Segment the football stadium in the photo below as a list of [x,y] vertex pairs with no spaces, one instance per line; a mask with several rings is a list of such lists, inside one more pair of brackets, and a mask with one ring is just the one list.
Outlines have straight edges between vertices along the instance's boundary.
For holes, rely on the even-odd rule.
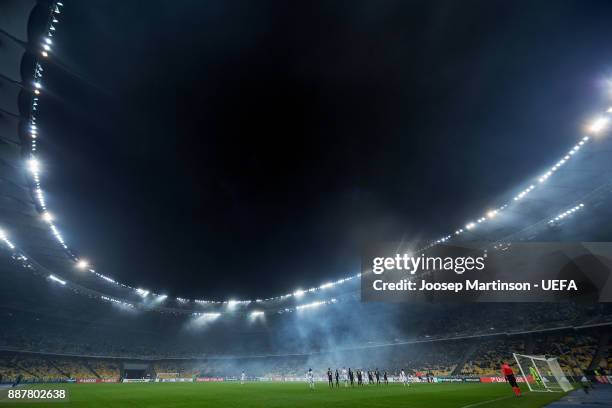
[[185,0],[109,1],[0,0],[0,407],[443,407],[612,407],[612,129],[612,3],[599,1],[395,1],[313,2]]

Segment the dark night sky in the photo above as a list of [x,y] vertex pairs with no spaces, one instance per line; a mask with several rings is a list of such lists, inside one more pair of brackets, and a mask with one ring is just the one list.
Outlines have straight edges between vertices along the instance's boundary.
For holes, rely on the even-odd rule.
[[474,216],[543,168],[575,141],[580,125],[603,102],[603,79],[612,72],[612,3],[604,1],[366,1],[102,1],[66,2],[54,48],[62,67],[49,67],[45,82],[53,99],[45,101],[39,122],[46,137],[41,143],[44,177],[50,205],[69,243],[101,271],[122,281],[175,295],[226,298],[276,295],[357,272],[360,246],[369,240],[434,238]]

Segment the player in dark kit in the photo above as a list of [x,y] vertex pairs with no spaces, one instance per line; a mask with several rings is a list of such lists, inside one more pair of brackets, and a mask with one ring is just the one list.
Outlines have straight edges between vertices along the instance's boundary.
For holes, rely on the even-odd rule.
[[386,370],[385,370],[383,374],[383,380],[385,385],[388,385],[388,374]]
[[368,370],[367,372],[368,378],[368,384],[373,384],[374,382],[372,371]]
[[354,385],[354,374],[350,367],[349,367],[348,371],[349,379],[351,387],[355,386]]
[[380,372],[377,367],[375,371],[376,383],[378,385],[380,385],[381,384],[380,379]]
[[339,377],[340,375],[338,369],[336,369],[335,372],[335,382],[337,389],[339,386]]
[[330,388],[333,388],[333,381],[331,368],[328,368],[327,372],[328,380],[328,384]]
[[508,364],[507,362],[503,362],[501,366],[502,375],[506,378],[507,382],[511,385],[513,391],[516,396],[519,397],[521,396],[521,392],[520,388],[517,383],[514,373],[512,369]]
[[361,386],[362,384],[362,373],[360,369],[358,369],[357,372],[358,386]]

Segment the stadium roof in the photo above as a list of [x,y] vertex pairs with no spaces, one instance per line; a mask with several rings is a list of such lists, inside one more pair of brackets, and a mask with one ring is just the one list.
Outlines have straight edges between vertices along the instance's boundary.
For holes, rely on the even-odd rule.
[[[128,304],[146,304],[149,309],[181,313],[201,312],[195,305],[208,304],[226,306],[246,306],[280,312],[302,307],[312,307],[336,302],[344,292],[355,293],[358,275],[350,275],[344,280],[311,288],[299,289],[265,299],[238,300],[222,299],[185,302],[181,294],[173,294],[169,299],[162,288],[142,288],[113,279],[112,274],[85,263],[69,245],[65,245],[61,233],[52,222],[44,200],[44,187],[37,178],[45,169],[33,158],[38,123],[33,121],[38,103],[39,86],[45,87],[41,79],[43,66],[36,62],[47,49],[45,39],[50,33],[49,17],[55,19],[57,3],[40,4],[24,1],[10,1],[2,4],[0,42],[0,154],[2,169],[1,211],[4,232],[16,249],[9,247],[16,261],[61,285],[65,285],[87,296]],[[431,244],[452,243],[464,240],[481,240],[495,243],[514,240],[596,238],[610,229],[610,194],[612,190],[612,167],[608,156],[612,143],[606,121],[612,114],[608,106],[581,132],[577,132],[575,146],[550,146],[550,156],[541,158],[541,171],[517,186],[509,186],[506,194],[500,197],[497,204],[490,208],[474,208],[474,218],[461,225],[451,225],[437,237],[430,237]],[[53,58],[45,58],[46,63],[53,64]],[[524,146],[527,153],[531,146]]]

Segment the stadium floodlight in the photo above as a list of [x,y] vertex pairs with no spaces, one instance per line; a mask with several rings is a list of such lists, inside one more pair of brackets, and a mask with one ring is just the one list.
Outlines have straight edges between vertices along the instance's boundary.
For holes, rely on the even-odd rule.
[[39,82],[34,82],[34,86],[36,89],[40,89],[42,88],[42,84]]
[[117,284],[117,282],[111,278],[107,276],[97,273],[96,274],[96,275],[110,283]]
[[37,159],[33,158],[27,161],[28,169],[29,169],[31,173],[36,174],[40,171],[40,163]]
[[52,44],[52,40],[48,37],[45,37],[44,42],[45,40],[45,43],[50,45]]
[[42,52],[41,50],[41,55],[46,58],[47,56],[48,58],[48,54],[47,52],[43,50]]
[[303,296],[305,292],[303,290],[299,289],[294,292],[293,291],[293,296],[298,298]]
[[138,288],[135,290],[137,294],[144,298],[148,296],[150,292],[147,290],[139,288]]
[[323,289],[325,289],[330,288],[334,286],[334,283],[330,282],[323,284],[318,288]]
[[51,274],[48,278],[51,280],[56,282],[62,285],[66,285],[66,281],[63,280]]
[[50,223],[54,220],[54,217],[48,212],[46,211],[42,213],[41,217],[45,222]]
[[609,118],[605,117],[599,117],[593,121],[589,126],[588,128],[589,132],[594,133],[599,133],[604,130],[607,126],[609,122]]
[[260,318],[263,318],[265,314],[263,311],[252,311],[249,315],[249,319],[252,321],[256,320]]
[[1,229],[0,230],[0,239],[11,249],[15,249],[15,248],[14,244],[10,241],[5,231]]
[[193,321],[198,325],[202,325],[208,322],[215,320],[221,316],[221,313],[211,312],[202,313],[200,312],[196,312],[191,314],[197,318]]
[[553,224],[557,221],[559,221],[569,216],[577,211],[583,209],[585,204],[581,203],[574,207],[567,210],[562,213],[558,214],[554,219],[549,220],[549,224]]
[[477,225],[473,222],[469,222],[471,223],[466,224],[465,229],[470,230],[471,230]]
[[497,215],[498,211],[496,210],[491,210],[487,212],[487,217],[490,219],[492,219]]
[[[296,306],[295,310],[301,310],[315,308],[319,307],[328,303],[329,302],[323,301],[316,301],[308,304],[300,305]],[[335,299],[332,299],[331,303],[335,303]]]
[[153,294],[155,296],[153,300],[152,301],[153,304],[157,304],[161,303],[167,299],[168,297],[168,296],[164,294],[165,295]]
[[89,264],[87,260],[81,259],[80,261],[79,259],[76,265],[78,269],[84,270],[88,268],[89,266]]

